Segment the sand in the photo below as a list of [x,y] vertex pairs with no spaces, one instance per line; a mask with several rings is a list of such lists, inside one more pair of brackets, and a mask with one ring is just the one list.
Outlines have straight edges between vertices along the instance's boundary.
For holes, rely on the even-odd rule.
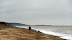
[[13,26],[6,25],[2,24],[0,24],[0,40],[65,40],[67,39],[63,39],[59,37],[51,35],[43,34],[45,33],[38,32],[34,30],[29,30],[24,28],[20,28]]

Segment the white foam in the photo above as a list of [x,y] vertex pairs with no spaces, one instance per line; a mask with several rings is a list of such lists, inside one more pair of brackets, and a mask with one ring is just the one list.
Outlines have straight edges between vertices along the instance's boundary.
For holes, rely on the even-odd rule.
[[61,38],[69,40],[72,40],[72,36],[67,34],[56,33],[51,31],[41,30],[40,29],[41,32],[47,34],[51,35],[58,36]]
[[70,40],[72,40],[72,36],[68,36],[70,35],[61,37],[62,38]]
[[[39,29],[31,28],[37,31],[39,30],[41,32],[45,34],[54,35],[55,36],[59,36],[61,38],[69,40],[72,40],[72,35],[66,34],[57,33],[52,31],[50,31]],[[24,28],[28,29],[28,27],[18,26],[16,27]]]

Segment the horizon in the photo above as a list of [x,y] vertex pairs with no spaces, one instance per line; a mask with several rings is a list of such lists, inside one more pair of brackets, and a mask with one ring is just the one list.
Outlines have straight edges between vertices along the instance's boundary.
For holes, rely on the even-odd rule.
[[[51,24],[33,24],[34,25],[53,25]],[[19,22],[10,22],[0,21],[0,22],[11,23],[17,23]],[[26,23],[18,23],[20,24],[24,24]],[[26,24],[27,25],[33,25],[31,24]]]
[[23,23],[31,25],[72,25],[72,1],[70,0],[1,0],[0,3],[0,7],[1,5],[0,10],[0,21],[11,22],[13,22],[16,23],[14,22],[19,23]]

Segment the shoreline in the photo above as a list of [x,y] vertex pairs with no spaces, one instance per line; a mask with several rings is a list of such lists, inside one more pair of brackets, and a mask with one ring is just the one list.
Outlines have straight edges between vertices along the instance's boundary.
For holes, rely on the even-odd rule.
[[28,29],[18,27],[14,26],[2,25],[0,23],[0,40],[7,40],[5,39],[10,40],[15,40],[13,39],[18,40],[65,40],[67,39],[63,39],[57,36],[49,35],[45,34],[41,32],[37,32],[37,31],[32,29],[32,30],[29,31]]
[[[50,35],[59,37],[63,39],[70,40],[62,36],[65,35],[67,34],[65,34],[55,33],[55,32],[43,30],[31,28],[36,31],[41,31],[39,32],[43,33],[47,35]],[[28,29],[28,27],[26,27],[16,26],[16,27]]]

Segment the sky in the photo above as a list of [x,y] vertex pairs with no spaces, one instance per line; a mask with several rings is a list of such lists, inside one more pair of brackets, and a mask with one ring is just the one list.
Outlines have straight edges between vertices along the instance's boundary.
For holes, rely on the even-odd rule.
[[27,24],[36,25],[72,25],[72,0],[0,0],[0,21],[10,22],[14,22]]

